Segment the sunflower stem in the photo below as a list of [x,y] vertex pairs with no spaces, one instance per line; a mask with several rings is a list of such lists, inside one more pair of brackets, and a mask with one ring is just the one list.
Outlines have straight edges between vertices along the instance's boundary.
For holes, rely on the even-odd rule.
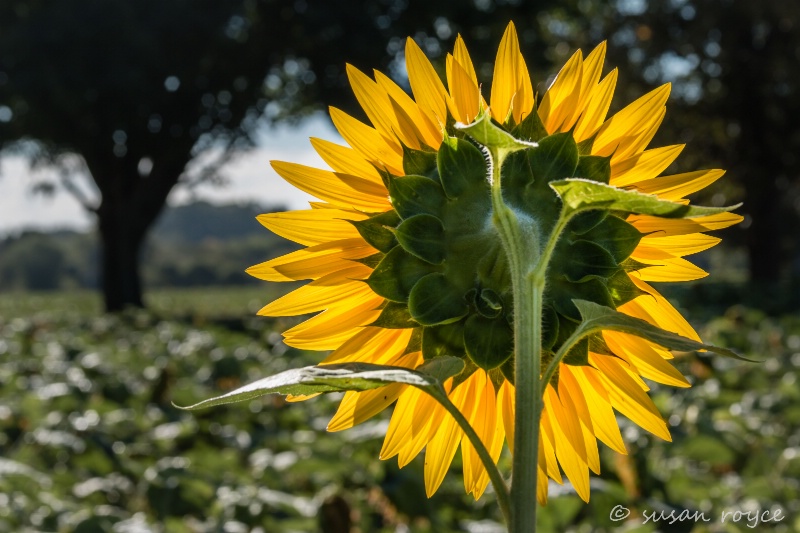
[[538,457],[540,422],[542,407],[542,385],[539,378],[541,363],[541,317],[544,287],[543,281],[537,280],[521,272],[514,283],[515,311],[514,317],[515,345],[515,436],[511,491],[512,505],[512,518],[510,531],[514,533],[536,532]]
[[510,522],[511,510],[508,488],[494,461],[483,443],[469,422],[455,405],[451,402],[442,388],[439,393],[434,396],[448,412],[452,415],[467,437],[474,448],[486,469],[493,486],[495,494],[502,512],[507,523]]
[[529,270],[530,265],[540,265],[542,257],[539,248],[538,229],[535,224],[525,223],[503,200],[501,182],[501,166],[507,154],[490,148],[492,163],[492,199],[495,223],[501,238],[510,266],[514,299],[515,391],[515,429],[511,495],[511,517],[507,524],[510,533],[531,533],[536,531],[537,500],[538,450],[542,397],[540,376],[541,358],[541,319],[545,278],[543,272],[537,276]]

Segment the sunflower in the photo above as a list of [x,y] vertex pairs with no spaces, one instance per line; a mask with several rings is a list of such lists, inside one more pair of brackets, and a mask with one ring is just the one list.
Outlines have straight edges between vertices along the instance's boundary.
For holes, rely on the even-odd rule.
[[[715,169],[659,176],[679,155],[684,145],[647,148],[664,117],[670,84],[654,89],[607,119],[618,70],[602,75],[606,46],[603,42],[587,56],[575,51],[538,103],[512,22],[507,28],[497,53],[489,101],[485,100],[467,49],[460,35],[447,59],[444,83],[416,43],[409,38],[404,51],[412,96],[378,70],[371,77],[348,64],[346,74],[370,125],[332,107],[329,116],[348,146],[312,137],[311,144],[331,169],[318,169],[290,162],[272,161],[274,170],[290,183],[319,199],[306,210],[261,215],[258,220],[272,232],[303,245],[303,249],[249,268],[248,273],[266,281],[312,281],[264,307],[258,314],[270,316],[316,315],[284,332],[285,344],[303,350],[331,351],[320,364],[363,362],[414,368],[441,354],[463,358],[466,370],[444,383],[449,398],[471,424],[496,463],[506,441],[513,454],[515,397],[513,366],[513,301],[508,262],[494,228],[486,159],[478,146],[454,126],[488,113],[495,123],[519,138],[537,142],[539,147],[510,155],[503,167],[503,196],[518,212],[535,217],[546,230],[557,218],[560,201],[546,182],[576,175],[687,204],[685,197],[719,179],[725,172]],[[736,224],[742,217],[728,212],[684,220],[590,212],[573,219],[554,252],[548,272],[543,311],[544,360],[554,353],[581,321],[572,299],[590,300],[699,342],[697,332],[649,283],[703,278],[707,273],[683,258],[718,244],[719,240],[703,233]],[[670,440],[669,428],[648,395],[647,380],[678,387],[690,385],[670,363],[672,353],[651,342],[622,332],[604,332],[571,349],[545,390],[539,442],[538,501],[546,504],[548,477],[562,484],[564,474],[582,499],[589,501],[589,471],[600,473],[598,441],[623,455],[627,452],[615,417],[618,412],[659,438]],[[393,384],[364,392],[346,392],[327,429],[333,432],[351,428],[395,404],[381,452],[381,459],[397,457],[401,468],[425,449],[424,476],[428,496],[438,489],[460,446],[465,490],[479,499],[490,481],[476,451],[452,417],[433,399],[412,386]]]

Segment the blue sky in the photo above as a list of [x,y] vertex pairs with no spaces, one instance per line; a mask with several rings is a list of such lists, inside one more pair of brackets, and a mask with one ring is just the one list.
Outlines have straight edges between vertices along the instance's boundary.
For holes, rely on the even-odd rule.
[[[269,164],[270,160],[277,159],[321,167],[326,167],[307,140],[311,135],[342,143],[341,138],[324,115],[318,114],[306,120],[297,127],[280,126],[275,128],[266,128],[258,134],[259,147],[238,156],[224,167],[223,174],[229,181],[225,186],[201,185],[191,191],[179,186],[174,189],[168,201],[173,205],[185,203],[195,198],[218,203],[230,203],[240,201],[256,201],[266,204],[284,204],[293,209],[304,208],[312,197],[290,186],[273,171]],[[30,186],[38,180],[45,180],[55,172],[49,169],[31,171],[25,161],[18,157],[6,156],[0,160],[0,235],[15,233],[26,228],[49,229],[60,227],[79,229],[90,229],[94,223],[92,216],[84,212],[76,200],[64,190],[50,196],[32,193]],[[88,179],[77,183],[88,197],[96,198],[96,193]]]

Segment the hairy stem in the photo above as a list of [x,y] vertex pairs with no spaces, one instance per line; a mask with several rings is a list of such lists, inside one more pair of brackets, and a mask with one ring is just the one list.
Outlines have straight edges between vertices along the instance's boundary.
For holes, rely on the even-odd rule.
[[530,533],[536,530],[538,454],[541,408],[541,383],[539,378],[541,362],[541,321],[544,278],[538,280],[528,274],[530,266],[538,262],[539,252],[538,234],[535,226],[525,228],[514,211],[502,200],[501,169],[505,154],[492,151],[492,193],[494,220],[504,246],[510,266],[514,299],[515,384],[515,430],[511,496],[511,518],[508,523],[509,533]]

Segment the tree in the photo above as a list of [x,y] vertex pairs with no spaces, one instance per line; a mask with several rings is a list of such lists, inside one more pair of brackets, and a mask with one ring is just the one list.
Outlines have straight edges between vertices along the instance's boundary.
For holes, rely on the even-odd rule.
[[[349,53],[385,68],[384,50],[373,45],[382,39],[373,21],[378,7],[356,11],[344,22],[359,29],[344,40],[343,1],[319,3],[312,12],[304,1],[254,0],[18,0],[0,5],[0,148],[22,150],[36,162],[54,164],[65,169],[65,184],[70,186],[70,173],[77,161],[92,178],[102,198],[98,206],[81,197],[85,207],[96,214],[102,247],[102,286],[107,310],[142,305],[138,260],[144,238],[178,181],[213,179],[217,166],[237,150],[252,145],[251,134],[262,122],[301,116],[323,91],[327,101],[336,102],[344,98],[343,60]],[[201,154],[216,156],[198,171],[188,174],[187,165]]]
[[[101,248],[101,282],[107,310],[143,305],[138,261],[145,236],[162,209],[171,190],[179,182],[213,179],[218,166],[238,150],[252,145],[251,133],[265,122],[293,119],[316,108],[319,101],[351,110],[357,106],[346,82],[345,60],[368,72],[373,68],[397,72],[405,35],[416,35],[432,56],[441,55],[441,43],[453,40],[448,21],[461,21],[475,32],[476,41],[499,40],[499,30],[514,12],[511,5],[500,9],[493,28],[486,25],[486,14],[454,0],[437,3],[333,0],[136,0],[13,0],[0,5],[0,148],[23,151],[36,163],[53,164],[63,169],[63,184],[97,217]],[[72,182],[76,168],[92,178],[102,198],[98,206],[91,203]],[[193,173],[186,166],[211,154],[217,156]],[[490,1],[483,8],[496,9]]]
[[751,280],[758,282],[774,282],[784,277],[797,253],[797,227],[800,222],[800,175],[797,155],[800,151],[800,73],[797,68],[800,57],[800,4],[778,0],[648,0],[639,2],[627,2],[629,9],[611,13],[608,7],[597,4],[598,18],[604,21],[604,30],[617,44],[609,49],[615,60],[630,65],[624,73],[633,86],[673,81],[673,95],[664,134],[689,142],[688,153],[701,155],[702,163],[692,161],[692,156],[682,158],[688,169],[706,165],[719,165],[727,170],[726,185],[714,190],[720,201],[727,195],[727,202],[744,201],[744,206],[738,211],[746,216],[743,228],[749,259]]
[[95,182],[103,200],[97,206],[79,198],[97,217],[102,246],[102,286],[108,310],[142,303],[137,261],[146,235],[176,183],[214,179],[217,167],[238,150],[252,146],[251,134],[265,123],[294,119],[327,104],[361,115],[344,73],[346,60],[368,73],[376,67],[403,81],[404,37],[411,34],[440,65],[457,32],[465,35],[482,80],[490,80],[494,49],[508,20],[514,20],[539,93],[571,52],[608,38],[611,61],[621,67],[621,86],[629,90],[616,101],[627,101],[664,79],[666,62],[680,60],[690,67],[679,77],[663,136],[696,132],[689,151],[713,157],[745,191],[751,221],[748,240],[754,278],[774,278],[786,255],[775,257],[776,250],[792,248],[790,218],[796,215],[798,173],[790,171],[800,141],[793,125],[798,121],[797,75],[790,62],[797,56],[798,30],[797,7],[774,0],[753,3],[729,0],[598,2],[569,0],[528,3],[512,0],[475,0],[472,6],[460,0],[425,2],[418,0],[137,0],[13,0],[0,5],[0,148],[26,150],[33,160],[62,166],[68,190],[71,165],[80,164]]

